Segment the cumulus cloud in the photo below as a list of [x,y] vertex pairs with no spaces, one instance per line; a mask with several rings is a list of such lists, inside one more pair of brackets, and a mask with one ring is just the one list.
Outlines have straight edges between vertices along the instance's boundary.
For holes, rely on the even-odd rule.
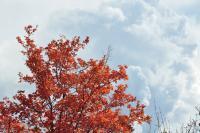
[[121,9],[119,8],[107,7],[103,9],[102,8],[103,15],[104,15],[112,19],[113,18],[115,18],[119,20],[120,21],[124,21],[126,18],[123,13]]
[[150,103],[149,102],[151,98],[151,95],[150,88],[145,78],[146,78],[143,72],[141,67],[137,66],[129,66],[128,72],[129,78],[129,84],[128,82],[129,87],[128,92],[134,95],[137,94],[136,97],[141,100],[141,102],[145,104],[147,106],[149,106]]
[[197,3],[199,1],[197,0],[183,0],[179,1],[181,0],[177,0],[173,1],[175,0],[171,0],[163,1],[165,0],[161,0],[158,2],[164,6],[173,8],[177,9],[182,8],[184,7],[193,5]]

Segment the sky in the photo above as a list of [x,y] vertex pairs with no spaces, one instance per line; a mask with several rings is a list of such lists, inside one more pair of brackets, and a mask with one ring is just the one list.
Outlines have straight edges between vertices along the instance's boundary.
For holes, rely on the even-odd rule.
[[[38,31],[35,37],[39,45],[44,45],[53,39],[57,38],[61,35],[65,35],[69,39],[76,35],[81,37],[90,36],[90,43],[84,51],[81,51],[80,56],[86,58],[100,58],[106,51],[108,47],[111,47],[111,55],[109,60],[109,64],[114,67],[120,64],[125,64],[129,66],[128,70],[129,80],[128,84],[129,88],[127,91],[133,94],[147,106],[147,113],[154,115],[154,105],[158,106],[161,110],[166,118],[174,125],[179,125],[188,120],[194,113],[194,107],[200,104],[200,60],[199,56],[200,34],[200,0],[83,0],[59,0],[55,1],[49,0],[0,0],[0,87],[0,98],[7,96],[9,97],[15,94],[17,90],[25,88],[30,92],[33,87],[18,83],[18,72],[29,72],[24,65],[25,58],[20,53],[21,47],[16,41],[16,36],[24,34],[23,27],[29,24],[35,25],[39,25]],[[145,132],[143,127],[137,125],[137,132]]]

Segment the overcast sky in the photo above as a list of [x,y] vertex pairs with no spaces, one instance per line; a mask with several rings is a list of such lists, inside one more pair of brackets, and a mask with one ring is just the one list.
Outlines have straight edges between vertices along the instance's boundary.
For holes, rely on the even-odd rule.
[[[112,49],[109,64],[115,66],[126,63],[129,67],[128,72],[130,79],[128,92],[132,93],[138,97],[142,102],[146,104],[148,113],[153,114],[154,100],[171,123],[180,124],[190,118],[194,112],[194,106],[200,104],[200,60],[199,56],[200,34],[200,0],[59,0],[55,1],[51,0],[0,0],[0,92],[0,98],[7,96],[12,96],[19,89],[25,86],[18,83],[18,78],[17,74],[20,72],[28,72],[24,65],[24,59],[20,52],[21,47],[16,41],[16,35],[24,35],[23,28],[26,24],[39,25],[39,29],[35,37],[39,45],[45,45],[52,39],[57,38],[61,35],[65,35],[68,39],[76,35],[84,38],[87,34],[92,39],[85,51],[82,51],[80,55],[85,58],[100,58],[105,52],[109,45]],[[139,133],[143,128],[137,128]],[[30,89],[26,85],[25,89]]]

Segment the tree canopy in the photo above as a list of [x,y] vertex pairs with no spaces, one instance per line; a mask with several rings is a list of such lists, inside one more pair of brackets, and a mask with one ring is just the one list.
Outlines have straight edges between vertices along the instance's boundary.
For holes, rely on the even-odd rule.
[[134,129],[133,125],[137,122],[140,124],[150,121],[150,116],[145,114],[144,111],[145,106],[138,101],[135,96],[126,93],[128,76],[126,72],[127,66],[125,65],[119,65],[117,71],[108,66],[106,55],[99,59],[93,59],[85,60],[77,56],[77,52],[81,49],[84,49],[89,42],[89,37],[86,37],[82,42],[80,37],[76,36],[70,40],[63,37],[57,40],[52,40],[46,47],[38,47],[32,37],[32,35],[37,29],[30,25],[25,28],[26,34],[23,38],[17,37],[18,42],[25,49],[21,52],[26,56],[26,65],[30,70],[31,74],[19,74],[20,82],[25,82],[35,86],[34,92],[28,93],[23,90],[19,90],[12,100],[6,98],[0,102],[0,129],[7,132],[18,132],[22,131],[37,132],[46,132],[50,133],[55,132],[86,132],[90,133],[95,132],[132,132]]

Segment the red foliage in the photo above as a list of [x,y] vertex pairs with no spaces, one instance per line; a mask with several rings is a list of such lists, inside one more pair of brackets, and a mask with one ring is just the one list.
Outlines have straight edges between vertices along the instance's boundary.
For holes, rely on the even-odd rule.
[[13,105],[13,103],[12,103],[6,98],[5,97],[3,102],[0,102],[0,132],[1,132],[5,131],[9,133],[13,132],[11,133],[15,132],[26,131],[23,129],[25,129],[24,125],[20,123],[17,119],[14,118],[13,113],[13,112],[15,109]]
[[[37,30],[30,25],[25,27],[26,35],[24,40],[19,37],[17,37],[18,42],[24,47],[24,51],[21,52],[27,57],[26,64],[31,71],[31,75],[24,75],[20,73],[20,82],[27,82],[36,86],[35,92],[28,94],[23,91],[19,91],[14,97],[14,101],[4,100],[0,105],[0,127],[8,132],[24,130],[35,132],[46,132],[50,133],[55,132],[61,133],[66,132],[130,132],[134,130],[133,127],[134,122],[142,123],[150,121],[150,116],[144,114],[144,106],[137,101],[135,97],[129,94],[126,94],[127,84],[118,82],[129,80],[126,71],[127,66],[120,65],[118,70],[113,70],[107,65],[105,56],[98,60],[91,59],[87,61],[77,57],[77,52],[85,47],[89,41],[89,37],[82,41],[81,41],[79,37],[75,37],[71,40],[69,40],[62,38],[58,40],[54,40],[49,43],[47,47],[37,47],[33,39],[31,39],[31,35]],[[122,111],[126,108],[127,112],[122,114]]]

